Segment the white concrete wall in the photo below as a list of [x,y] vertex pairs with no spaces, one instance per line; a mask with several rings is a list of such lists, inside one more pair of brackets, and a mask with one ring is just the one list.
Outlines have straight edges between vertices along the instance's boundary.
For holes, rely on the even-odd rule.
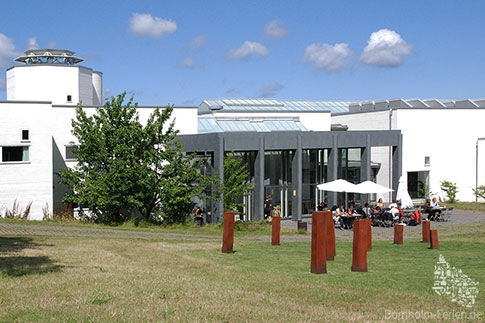
[[[175,107],[172,113],[172,116],[169,122],[175,120],[175,129],[179,130],[179,134],[196,134],[198,127],[198,122],[197,107]],[[142,107],[138,107],[139,119],[142,124],[145,124],[149,117],[155,109],[155,107]]]
[[[458,188],[457,199],[464,201],[476,201],[472,190],[475,186],[476,178],[476,146],[477,138],[485,136],[485,129],[482,124],[485,119],[485,109],[448,109],[434,110],[429,109],[417,110],[398,110],[398,126],[403,134],[403,170],[407,171],[430,170],[430,190],[441,195],[440,182],[444,180],[456,182]],[[425,155],[430,157],[430,165],[425,167],[424,162]],[[478,163],[485,163],[484,159]]]
[[[78,72],[79,70],[79,82],[78,80],[79,88],[79,102],[81,102],[85,105],[93,105],[93,83],[92,70],[84,67],[79,67]],[[78,103],[77,101],[73,101],[74,103]]]
[[79,100],[79,66],[38,66],[26,65],[24,66],[17,66],[7,71],[7,79],[10,74],[14,74],[15,81],[14,90],[7,85],[7,100],[45,101],[51,101],[55,104],[67,104],[67,95],[72,95],[72,102],[77,103]]
[[[485,136],[485,129],[482,124],[485,119],[485,109],[399,109],[393,111],[392,120],[392,128],[401,130],[403,137],[403,175],[407,177],[407,172],[422,171],[429,171],[430,190],[443,198],[444,194],[440,188],[440,182],[446,180],[456,182],[458,189],[457,199],[464,201],[476,201],[472,190],[475,186],[476,178],[476,146],[477,138]],[[389,110],[382,111],[332,116],[332,123],[348,124],[350,130],[389,130]],[[388,175],[388,149],[387,154],[373,147],[371,161],[382,162],[381,172]],[[479,185],[485,184],[485,167],[480,167],[485,161],[485,144],[481,142],[479,148]],[[425,156],[430,157],[430,165],[425,165]],[[381,182],[382,178],[378,177],[378,184],[389,185]],[[374,154],[379,152],[380,157]]]
[[103,86],[102,78],[103,74],[102,73],[97,71],[93,71],[92,76],[93,96],[93,100],[92,104],[95,105],[104,105]]
[[[53,211],[52,164],[51,109],[51,103],[31,103],[27,104],[21,103],[0,103],[0,127],[1,131],[0,146],[16,146],[29,145],[29,162],[0,162],[0,212],[4,217],[6,209],[12,210],[14,201],[17,200],[20,209],[25,210],[28,203],[32,201],[31,211],[29,217],[31,219],[42,219],[43,215],[42,207],[48,206],[51,215]],[[22,129],[29,130],[30,140],[26,142],[21,142],[21,133]]]

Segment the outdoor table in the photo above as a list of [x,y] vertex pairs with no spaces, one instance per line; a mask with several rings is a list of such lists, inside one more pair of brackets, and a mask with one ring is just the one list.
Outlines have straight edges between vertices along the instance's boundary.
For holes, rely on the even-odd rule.
[[355,219],[358,219],[362,217],[362,215],[356,215],[348,216],[341,215],[341,216],[343,220],[344,228],[348,229],[352,229],[353,227],[353,223]]

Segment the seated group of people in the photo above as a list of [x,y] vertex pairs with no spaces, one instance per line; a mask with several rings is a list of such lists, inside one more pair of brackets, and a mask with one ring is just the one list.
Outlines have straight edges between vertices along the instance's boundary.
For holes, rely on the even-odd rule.
[[348,221],[346,224],[345,217],[360,216],[364,218],[379,218],[395,222],[403,222],[403,213],[399,207],[397,201],[393,200],[387,209],[384,208],[384,203],[380,198],[375,206],[371,206],[367,203],[360,207],[356,209],[352,203],[347,210],[345,210],[343,204],[338,207],[334,206],[332,209],[334,222],[339,225],[340,230],[344,230],[347,225],[348,228]]

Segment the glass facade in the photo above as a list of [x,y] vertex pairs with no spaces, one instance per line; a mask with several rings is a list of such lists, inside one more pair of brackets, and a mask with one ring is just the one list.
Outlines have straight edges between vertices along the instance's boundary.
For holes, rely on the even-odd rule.
[[292,180],[292,163],[294,152],[289,150],[283,151],[265,151],[264,162],[264,180],[265,196],[270,197],[272,202],[272,206],[280,205],[281,209],[281,217],[289,217],[292,213],[292,203],[291,194],[292,190],[291,186]]
[[324,149],[313,149],[311,150],[302,150],[302,215],[311,214],[312,211],[316,210],[316,205],[325,200],[327,192],[318,190],[317,185],[326,182],[328,163],[328,150]]
[[[356,184],[360,183],[361,153],[361,148],[342,148],[338,150],[338,163],[337,178],[346,180],[351,183]],[[361,203],[360,194],[354,193],[347,193],[339,192],[337,195],[337,199],[338,205],[348,205],[353,204],[357,205]]]

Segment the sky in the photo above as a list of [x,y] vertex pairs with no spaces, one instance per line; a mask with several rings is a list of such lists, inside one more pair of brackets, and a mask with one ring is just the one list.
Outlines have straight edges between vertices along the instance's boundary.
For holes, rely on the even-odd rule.
[[126,91],[141,105],[159,105],[197,106],[205,99],[234,97],[309,100],[376,100],[398,98],[438,98],[442,99],[485,98],[485,1],[425,0],[373,1],[277,1],[253,0],[187,1],[182,0],[144,1],[90,1],[19,1],[1,0],[0,5],[0,100],[5,100],[5,70],[15,64],[14,59],[30,48],[55,48],[72,50],[85,61],[80,64],[102,72],[105,98]]

